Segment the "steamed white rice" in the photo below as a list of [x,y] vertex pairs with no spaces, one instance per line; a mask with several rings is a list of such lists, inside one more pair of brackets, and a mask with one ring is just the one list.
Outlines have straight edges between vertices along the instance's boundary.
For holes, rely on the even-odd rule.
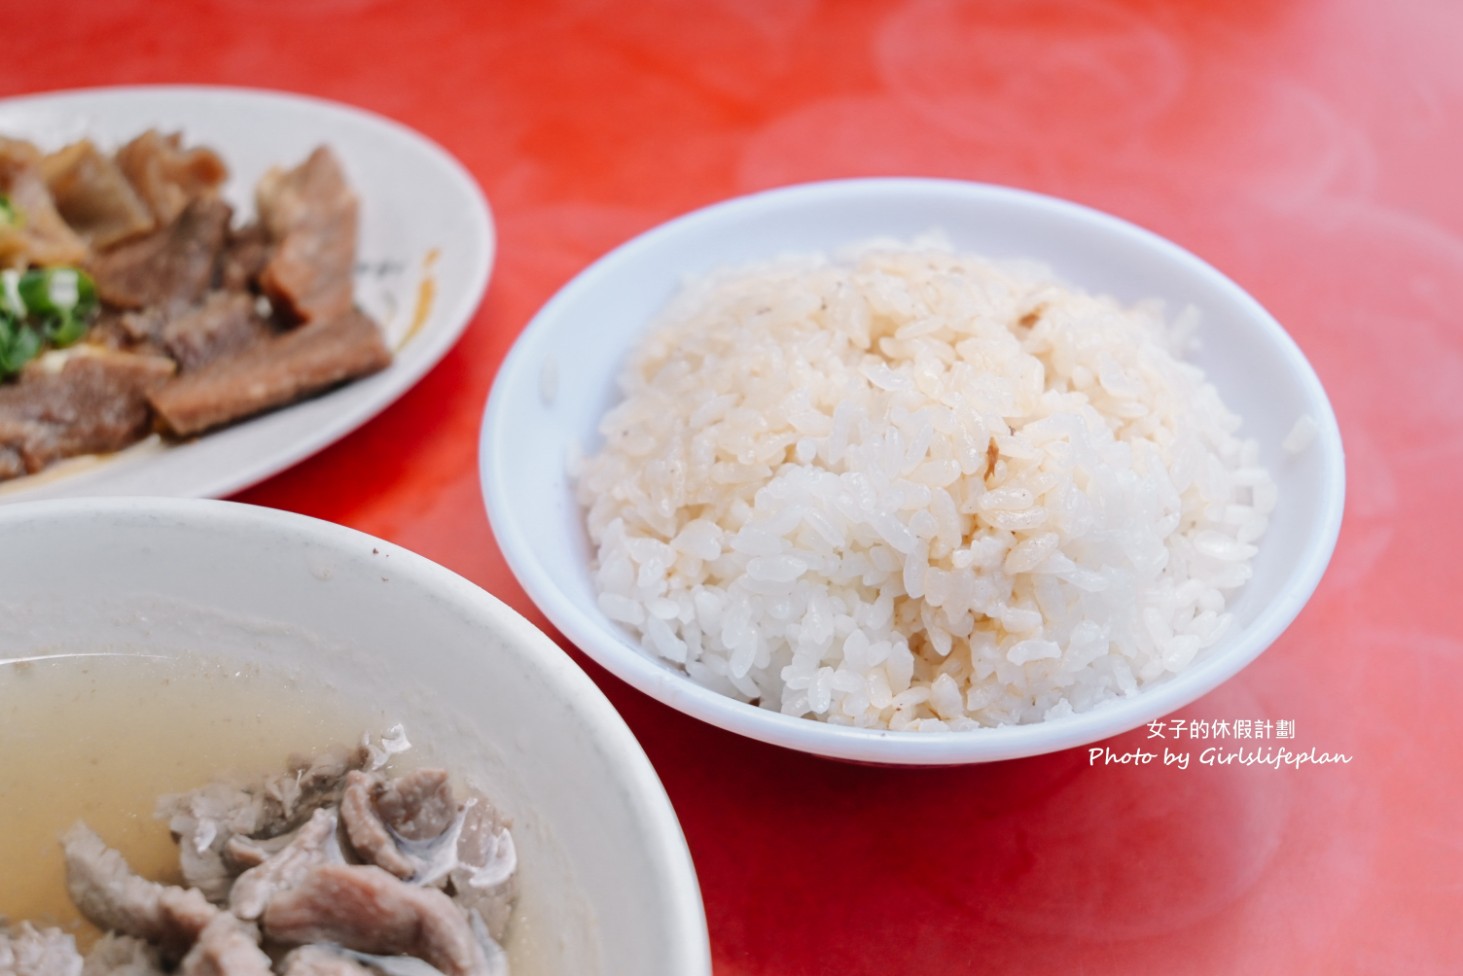
[[603,448],[576,464],[577,488],[593,543],[600,608],[635,634],[643,648],[715,690],[789,714],[866,727],[931,730],[1032,722],[1081,710],[1187,668],[1226,629],[1226,596],[1244,583],[1277,493],[1256,452],[1200,370],[1180,358],[1191,329],[1151,304],[1132,308],[1064,286],[1039,267],[993,264],[924,240],[873,243],[836,258],[791,259],[723,272],[688,284],[633,355],[620,380],[624,399],[603,418]]

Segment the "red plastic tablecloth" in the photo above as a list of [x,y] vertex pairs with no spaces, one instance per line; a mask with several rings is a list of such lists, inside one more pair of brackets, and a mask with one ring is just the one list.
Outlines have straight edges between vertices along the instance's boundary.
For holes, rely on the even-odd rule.
[[[934,175],[1004,183],[1066,197],[1131,219],[1197,252],[1253,292],[1295,336],[1328,387],[1348,446],[1348,503],[1339,547],[1328,574],[1300,619],[1255,665],[1173,719],[1290,723],[1295,747],[1349,754],[1350,764],[1311,768],[1090,766],[1085,750],[966,769],[899,771],[821,762],[709,729],[630,690],[566,646],[618,706],[656,765],[683,823],[702,883],[718,976],[923,973],[1463,973],[1463,633],[1457,623],[1458,482],[1463,471],[1463,4],[1353,0],[1001,2],[779,0],[440,2],[208,0],[4,3],[0,95],[119,83],[202,82],[294,89],[370,108],[414,126],[455,153],[483,185],[495,211],[501,247],[489,294],[460,344],[417,388],[359,432],[239,499],[328,518],[393,540],[457,570],[545,626],[509,572],[482,513],[475,463],[475,439],[490,380],[515,335],[558,286],[608,248],[686,209],[752,190],[816,178],[879,174]],[[1117,752],[1157,745],[1146,728],[1112,741]]]

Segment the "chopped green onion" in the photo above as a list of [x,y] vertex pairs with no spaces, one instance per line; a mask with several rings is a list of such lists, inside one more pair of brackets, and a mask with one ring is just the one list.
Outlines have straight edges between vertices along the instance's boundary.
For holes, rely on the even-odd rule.
[[75,343],[85,335],[88,325],[87,319],[66,315],[43,321],[42,331],[46,340],[52,345],[58,348],[64,348]]
[[6,195],[0,193],[0,227],[20,227],[23,222],[23,216]]
[[0,315],[8,315],[16,319],[24,318],[26,311],[25,305],[20,296],[18,286],[21,272],[14,269],[6,269],[0,272]]
[[11,316],[0,312],[0,379],[7,379],[16,374],[29,362],[38,356],[42,348],[43,340],[40,334]]
[[0,273],[0,380],[9,379],[48,345],[60,348],[72,345],[84,336],[97,303],[95,284],[85,272],[75,268],[46,268],[18,272],[10,269]]
[[89,276],[75,268],[65,267],[27,270],[20,275],[16,291],[30,314],[86,314],[95,303],[95,287]]

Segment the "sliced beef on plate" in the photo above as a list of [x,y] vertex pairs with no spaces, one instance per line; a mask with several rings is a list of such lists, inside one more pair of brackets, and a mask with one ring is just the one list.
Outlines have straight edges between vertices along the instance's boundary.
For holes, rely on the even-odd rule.
[[157,945],[164,954],[177,958],[192,945],[207,924],[221,912],[198,891],[158,884],[133,873],[120,853],[106,846],[96,834],[82,824],[77,824],[63,838],[67,885],[71,899],[83,916],[101,928],[140,938]]
[[227,167],[216,153],[204,147],[184,148],[180,133],[164,135],[155,130],[147,130],[116,151],[114,159],[139,196],[161,224],[171,223],[194,200],[215,194],[228,175]]
[[102,301],[119,308],[132,309],[162,307],[165,311],[185,308],[199,302],[211,286],[231,216],[230,206],[215,198],[201,198],[188,204],[175,220],[146,235],[130,240],[97,255],[88,266]]
[[284,319],[307,323],[328,320],[348,312],[353,304],[353,281],[358,225],[358,200],[346,182],[340,163],[328,147],[317,148],[301,165],[289,170],[270,170],[259,182],[256,195],[258,213],[274,247],[260,276],[261,287]]
[[266,339],[274,333],[268,322],[258,314],[254,296],[241,292],[213,291],[198,305],[168,318],[160,330],[159,339],[184,374],[215,360],[229,356]]
[[84,454],[114,451],[137,441],[149,432],[151,420],[146,395],[172,376],[176,365],[166,357],[132,354],[90,347],[79,347],[67,353],[59,370],[53,370],[45,357],[28,365],[17,381],[0,386],[0,477],[19,458],[26,474],[39,471],[54,460]]
[[87,955],[81,976],[163,976],[165,970],[158,950],[145,941],[129,936],[107,933],[93,945]]
[[45,157],[41,162],[41,169],[60,216],[95,249],[104,249],[129,238],[151,231],[157,224],[156,218],[111,157],[99,151],[90,140],[81,140]]
[[433,966],[446,976],[485,976],[489,971],[487,958],[466,917],[444,893],[436,889],[411,885],[372,865],[323,865],[312,868],[300,884],[272,898],[262,917],[266,937],[288,944],[327,942],[363,953],[415,956]]
[[375,322],[354,309],[334,319],[278,335],[241,352],[179,376],[155,390],[150,398],[163,429],[172,435],[187,437],[307,397],[350,380],[385,368],[392,359]]
[[115,350],[165,355],[161,342],[162,329],[168,318],[160,309],[125,310],[104,307],[99,310],[86,335],[85,343]]
[[76,264],[86,259],[89,251],[85,241],[68,226],[58,213],[40,168],[41,153],[27,142],[0,137],[0,193],[7,197],[12,208],[22,216],[16,223],[0,222],[0,267],[50,266]]
[[225,913],[221,913],[206,925],[178,967],[178,976],[273,976],[271,960],[260,947],[257,929]]
[[230,231],[221,260],[218,275],[218,286],[225,291],[258,291],[259,279],[270,258],[272,250],[267,231],[257,220]]
[[[5,443],[6,432],[5,422],[0,421],[0,481],[23,476],[29,473],[25,460],[17,443]],[[19,436],[25,436],[22,431]]]
[[22,923],[12,929],[0,928],[0,972],[8,976],[81,976],[83,961],[72,936],[54,928],[38,929],[28,923]]

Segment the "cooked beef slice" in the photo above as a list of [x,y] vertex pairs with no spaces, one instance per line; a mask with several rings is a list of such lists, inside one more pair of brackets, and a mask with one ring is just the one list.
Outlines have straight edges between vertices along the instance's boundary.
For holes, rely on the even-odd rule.
[[226,203],[211,197],[196,200],[188,204],[175,220],[147,234],[124,242],[95,256],[89,266],[99,297],[106,303],[119,308],[132,309],[162,307],[165,311],[185,308],[199,302],[210,287],[231,217],[231,210]]
[[11,930],[0,928],[0,974],[7,976],[81,976],[83,960],[76,947],[73,937],[57,929],[37,929],[29,923],[22,923]]
[[349,777],[340,812],[351,846],[363,862],[375,864],[400,878],[416,883],[441,886],[457,862],[458,836],[464,819],[454,800],[446,771],[426,768],[388,779],[378,774],[354,773]]
[[41,153],[28,142],[0,137],[0,191],[22,217],[16,224],[0,224],[0,267],[50,266],[76,264],[86,260],[88,250],[85,241],[66,224],[57,211],[40,167]]
[[307,946],[292,951],[283,958],[279,970],[281,976],[376,976],[373,972],[343,953],[318,946]]
[[280,892],[298,884],[313,865],[324,863],[343,863],[343,856],[336,835],[339,819],[334,808],[320,808],[312,814],[310,820],[295,833],[289,843],[258,865],[247,870],[238,877],[231,890],[229,898],[230,909],[236,917],[247,920],[259,918],[269,900]]
[[156,945],[166,957],[176,958],[182,955],[219,911],[197,890],[162,885],[143,878],[133,873],[120,853],[107,847],[98,836],[83,824],[76,824],[63,839],[68,892],[81,914],[100,928],[143,939]]
[[0,481],[22,476],[29,473],[19,448],[16,444],[4,443],[5,424],[0,421]]
[[179,847],[181,872],[185,883],[199,890],[213,903],[226,906],[235,877],[242,871],[223,856],[226,846],[235,834],[247,834],[260,828],[266,819],[264,797],[235,784],[214,783],[186,794],[165,797],[159,802],[157,816],[168,821],[169,829]]
[[337,748],[316,756],[291,756],[284,773],[267,778],[260,788],[266,800],[266,808],[269,818],[263,829],[254,833],[255,837],[272,837],[299,828],[319,806],[338,805],[348,772],[365,767],[370,755],[363,746]]
[[331,320],[349,311],[353,304],[353,281],[358,223],[358,200],[348,186],[338,159],[327,147],[317,148],[301,165],[289,170],[272,169],[260,180],[256,193],[258,213],[274,248],[258,280],[283,319],[300,322]]
[[375,322],[353,309],[342,316],[275,336],[232,356],[179,376],[155,390],[149,397],[163,429],[171,435],[186,437],[308,397],[355,378],[384,369],[392,359]]
[[256,221],[230,231],[221,260],[218,275],[218,286],[225,291],[257,291],[259,284],[259,278],[270,258],[272,250],[267,231]]
[[456,901],[466,911],[476,911],[482,918],[492,938],[500,942],[504,939],[517,895],[517,857],[508,819],[480,792],[473,791],[464,803],[463,821],[457,843],[457,864],[449,875],[450,889]]
[[417,864],[401,851],[375,809],[374,794],[381,786],[381,776],[357,771],[349,774],[340,810],[341,819],[352,848],[361,861],[375,865],[401,879],[411,879],[416,872]]
[[274,332],[256,310],[254,296],[241,292],[214,291],[209,293],[201,304],[167,319],[160,332],[160,339],[167,351],[178,363],[182,373],[199,368],[215,360],[229,356],[269,337]]
[[245,836],[236,835],[229,838],[223,848],[223,862],[240,873],[263,864],[271,857],[286,848],[299,832],[308,826],[308,820],[306,825],[293,832],[269,838],[257,839]]
[[379,790],[373,791],[377,813],[394,834],[407,841],[429,841],[438,837],[448,830],[458,813],[447,771],[442,769],[418,769],[385,781]]
[[317,757],[292,757],[286,772],[252,784],[214,783],[188,793],[161,798],[156,815],[166,821],[179,846],[184,881],[202,891],[214,904],[227,904],[236,875],[259,864],[290,842],[289,833],[301,827],[317,809],[337,803],[348,771],[359,768],[368,760],[364,748],[334,750]]
[[151,423],[147,394],[170,378],[176,366],[166,357],[133,354],[88,347],[68,356],[59,370],[53,370],[45,360],[30,363],[16,382],[0,385],[0,472],[11,471],[18,456],[26,473],[34,473],[60,458],[117,450],[139,440],[149,432]]
[[139,196],[162,225],[173,222],[189,203],[201,197],[212,196],[227,177],[227,168],[220,157],[210,149],[199,147],[183,149],[180,133],[165,135],[149,129],[116,151],[115,160]]
[[273,976],[271,960],[259,946],[258,931],[251,925],[247,925],[227,914],[219,914],[207,924],[178,967],[178,976]]
[[102,307],[87,332],[85,339],[86,344],[123,351],[162,355],[167,355],[161,344],[162,330],[167,321],[167,316],[159,309],[125,310]]
[[88,140],[81,140],[47,156],[41,161],[41,170],[60,216],[95,249],[104,249],[129,238],[151,231],[157,222],[153,214],[136,192],[114,160],[101,152]]
[[361,952],[388,955],[408,955],[422,959],[448,976],[483,976],[488,972],[486,958],[464,914],[439,890],[410,885],[371,865],[323,865],[312,868],[300,884],[272,898],[262,918],[266,937],[288,944],[328,942]]
[[134,937],[108,933],[95,943],[86,957],[81,976],[163,976],[165,971],[158,951],[148,943]]

